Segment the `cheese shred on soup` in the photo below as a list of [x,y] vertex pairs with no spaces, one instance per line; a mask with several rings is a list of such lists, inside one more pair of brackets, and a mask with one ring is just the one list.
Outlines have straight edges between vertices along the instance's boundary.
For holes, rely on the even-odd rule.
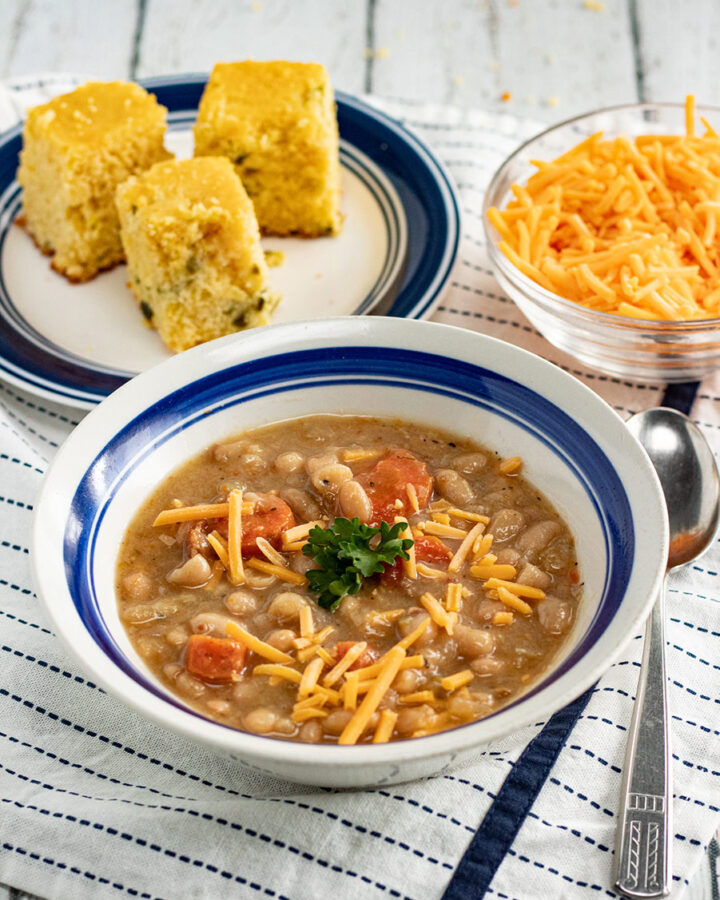
[[237,729],[282,739],[319,743],[375,743],[428,735],[482,718],[505,705],[543,675],[572,626],[582,590],[572,535],[550,503],[523,478],[521,456],[502,458],[487,448],[444,432],[394,420],[337,416],[317,416],[265,427],[219,443],[171,475],[143,506],[125,534],[116,571],[119,613],[135,649],[158,679],[199,713]]

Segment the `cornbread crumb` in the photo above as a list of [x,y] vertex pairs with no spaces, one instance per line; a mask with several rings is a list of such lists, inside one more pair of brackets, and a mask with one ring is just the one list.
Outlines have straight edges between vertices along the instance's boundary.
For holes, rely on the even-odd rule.
[[17,178],[22,188],[25,226],[42,251],[53,256],[51,266],[71,281],[85,281],[124,259],[114,198],[115,188],[128,177],[170,157],[163,145],[166,109],[137,84],[121,82],[91,82],[30,110],[23,130],[23,146]]
[[266,323],[279,298],[268,291],[267,268],[252,204],[228,160],[222,157],[197,158],[159,163],[141,175],[131,178],[118,188],[116,198],[121,225],[121,233],[128,264],[129,285],[149,326],[156,328],[165,344],[176,353],[214,338]]
[[266,263],[269,268],[274,268],[280,266],[284,261],[285,255],[282,251],[272,250],[265,250],[264,255]]
[[203,94],[194,131],[196,156],[224,156],[231,160],[253,203],[261,231],[265,234],[315,236],[336,234],[341,228],[338,136],[333,93],[325,67],[317,64],[247,61],[216,64]]

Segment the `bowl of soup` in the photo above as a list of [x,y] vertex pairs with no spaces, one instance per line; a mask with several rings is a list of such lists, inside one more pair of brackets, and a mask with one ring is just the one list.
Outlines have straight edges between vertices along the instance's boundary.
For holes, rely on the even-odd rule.
[[184,353],[125,385],[78,425],[51,466],[37,507],[33,554],[36,584],[63,641],[106,689],[154,722],[265,773],[295,781],[339,787],[389,783],[425,776],[461,762],[484,744],[548,717],[594,683],[640,626],[662,577],[667,553],[667,527],[660,487],[646,456],[614,411],[581,383],[539,358],[489,337],[445,326],[388,319],[343,318],[273,327],[223,339]]

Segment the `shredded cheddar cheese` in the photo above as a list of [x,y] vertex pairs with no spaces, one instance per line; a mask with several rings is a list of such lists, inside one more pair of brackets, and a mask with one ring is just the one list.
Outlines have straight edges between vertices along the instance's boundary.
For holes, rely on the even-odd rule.
[[300,608],[299,615],[300,633],[302,638],[308,638],[314,634],[314,626],[312,610],[308,604]]
[[392,735],[398,716],[397,712],[389,709],[385,709],[380,713],[380,717],[373,739],[373,743],[383,743],[388,741]]
[[470,572],[472,576],[482,579],[498,578],[503,579],[513,579],[516,575],[516,568],[508,564],[480,563],[471,567]]
[[304,584],[306,581],[305,576],[273,563],[253,557],[246,561],[246,565],[268,574],[272,574],[278,577],[278,579],[297,585]]
[[463,586],[458,583],[449,583],[448,585],[445,603],[445,606],[448,612],[460,612]]
[[259,535],[256,539],[256,546],[269,562],[282,567],[287,567],[288,563],[287,559],[274,548],[267,539]]
[[403,695],[398,698],[398,703],[407,705],[408,704],[422,704],[426,703],[431,704],[435,702],[435,696],[431,690],[424,690],[418,692],[410,693]]
[[[228,635],[245,644],[247,648],[256,654],[275,663],[286,663],[292,661],[292,657],[258,638],[246,630],[236,623],[228,620],[225,627]],[[284,675],[284,673],[278,672],[267,672],[266,674],[271,674]]]
[[405,648],[397,644],[386,655],[383,669],[377,677],[372,686],[338,738],[338,744],[344,745],[355,744],[362,734],[367,726],[369,721],[400,668],[401,663],[406,654]]
[[485,527],[484,523],[477,522],[465,536],[448,566],[448,571],[455,573],[459,572],[476,539],[481,536]]
[[492,546],[493,538],[493,534],[484,534],[477,540],[473,546],[473,553],[476,558],[481,558],[487,554]]
[[518,596],[526,597],[532,599],[540,600],[544,599],[546,595],[541,589],[493,577],[487,580],[483,586],[483,590],[497,590],[503,588]]
[[436,579],[448,579],[449,577],[447,570],[441,570],[430,566],[424,563],[417,563],[416,565],[417,573],[425,578]]
[[409,481],[406,486],[406,490],[412,511],[416,513],[420,511],[420,507],[416,489],[414,485]]
[[532,607],[518,596],[502,586],[497,588],[498,598],[501,602],[515,610],[525,615],[530,615],[532,612]]
[[[401,558],[401,562],[404,575],[413,580],[416,580],[418,575],[414,542],[407,551],[408,559]],[[402,539],[407,539],[412,540],[412,533],[409,524],[406,523],[406,527],[402,531],[399,536]],[[401,518],[395,517],[395,523],[405,521]]]
[[502,474],[506,475],[518,473],[522,467],[522,459],[518,455],[504,460],[499,464],[498,471]]
[[[153,522],[154,527],[191,521],[197,521],[209,518],[223,518],[229,515],[229,504],[226,502],[214,504],[204,504],[192,506],[183,506],[161,511]],[[242,513],[252,513],[253,503],[247,502],[243,504]]]
[[452,507],[447,510],[448,515],[453,517],[481,523],[487,525],[490,521],[489,517],[481,514],[471,512],[457,508]]
[[245,581],[243,569],[242,550],[242,500],[243,492],[239,489],[234,489],[229,493],[228,508],[228,540],[227,544],[229,563],[229,573],[231,582],[237,586]]
[[695,100],[691,95],[686,99],[686,135],[643,135],[632,140],[624,136],[604,140],[602,133],[594,134],[552,162],[533,161],[538,170],[523,186],[513,185],[514,198],[504,210],[490,209],[487,216],[500,235],[499,248],[522,273],[548,290],[593,309],[642,320],[696,320],[720,317],[720,242],[716,237],[720,224],[720,136],[703,121],[705,134],[695,133]]
[[302,674],[301,681],[298,690],[298,698],[303,698],[309,695],[314,689],[324,666],[324,661],[318,657],[314,657],[308,664]]
[[441,687],[448,692],[451,692],[468,684],[475,678],[474,674],[470,669],[466,669],[446,677],[441,680]]
[[419,523],[420,529],[426,534],[454,539],[463,540],[466,536],[467,532],[461,529],[448,525],[437,522],[429,521]]
[[287,666],[275,664],[262,664],[254,666],[253,675],[265,675],[294,682],[299,684],[301,680],[301,673]]
[[210,545],[215,551],[219,559],[222,563],[225,569],[229,569],[229,559],[227,549],[227,543],[223,537],[216,530],[207,535],[207,540]]
[[332,687],[342,676],[359,658],[367,648],[367,642],[363,642],[355,643],[323,678],[323,684],[328,687]]

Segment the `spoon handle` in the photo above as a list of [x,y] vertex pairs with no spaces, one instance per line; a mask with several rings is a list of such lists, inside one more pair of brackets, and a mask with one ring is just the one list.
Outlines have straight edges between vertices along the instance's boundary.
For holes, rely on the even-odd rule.
[[624,769],[615,853],[616,859],[616,887],[630,898],[658,898],[669,894],[669,838],[671,809],[670,754],[668,728],[664,625],[664,584],[647,621],[643,657],[632,720],[629,732]]

